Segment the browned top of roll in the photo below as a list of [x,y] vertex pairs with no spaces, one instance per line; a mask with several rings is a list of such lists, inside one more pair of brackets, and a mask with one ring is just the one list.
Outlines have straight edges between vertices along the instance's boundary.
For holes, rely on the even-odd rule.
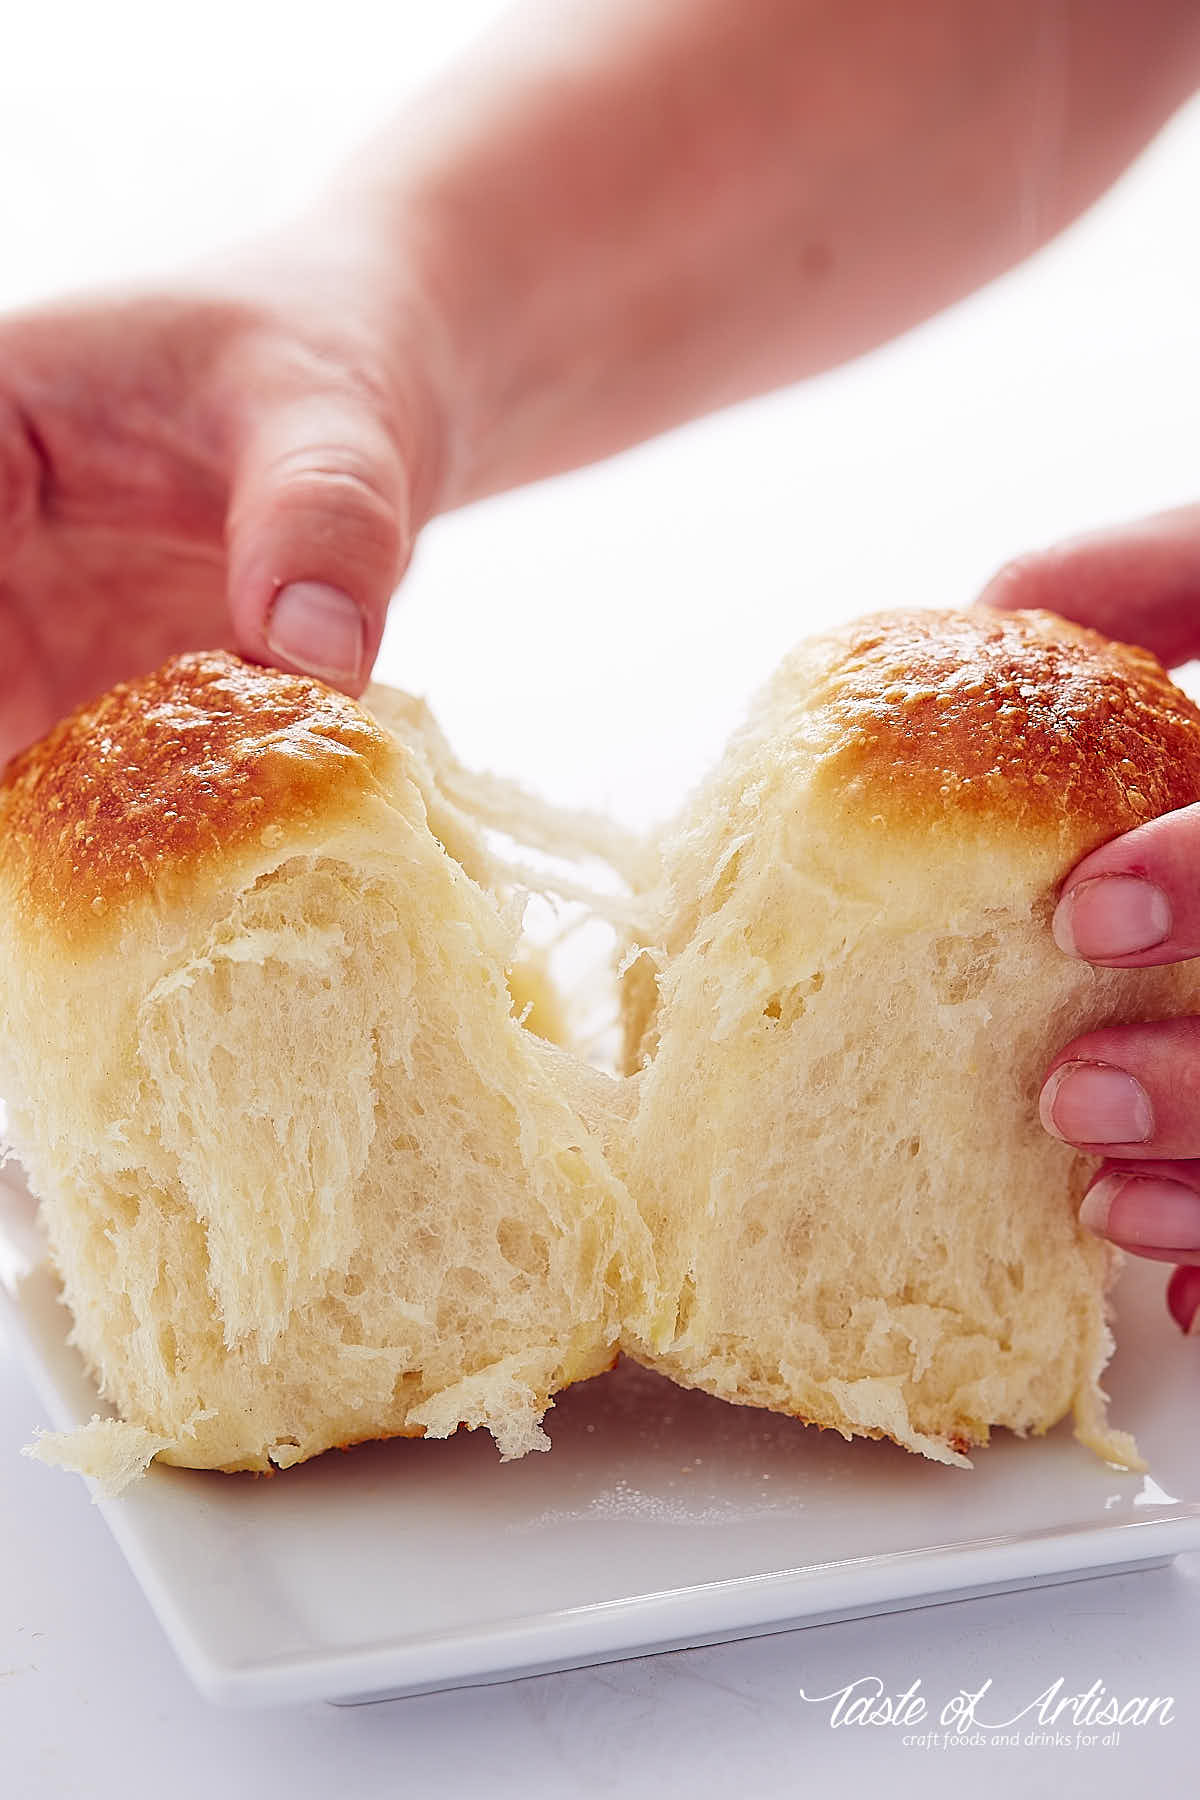
[[822,782],[834,782],[886,825],[913,830],[976,814],[1020,833],[1042,833],[1051,826],[1058,836],[1093,843],[1200,798],[1200,712],[1148,651],[1116,643],[1045,612],[1001,614],[980,608],[969,611],[894,613],[865,618],[829,640],[839,646],[813,706],[828,731]]
[[257,841],[269,846],[271,832],[302,826],[373,783],[389,751],[389,738],[355,702],[309,679],[251,665],[224,651],[176,656],[151,675],[116,687],[76,712],[11,764],[0,787],[0,870],[27,927],[53,923],[72,936],[128,901],[179,882]]

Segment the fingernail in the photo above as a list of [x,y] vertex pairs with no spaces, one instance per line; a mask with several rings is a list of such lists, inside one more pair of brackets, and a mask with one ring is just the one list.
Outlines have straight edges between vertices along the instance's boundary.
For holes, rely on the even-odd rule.
[[366,649],[362,612],[347,595],[330,585],[299,580],[284,587],[276,597],[267,621],[266,642],[275,655],[308,673],[337,682],[359,679]]
[[1052,928],[1056,943],[1066,954],[1090,960],[1119,957],[1146,950],[1164,942],[1171,930],[1171,909],[1166,894],[1153,883],[1137,876],[1111,875],[1086,880],[1065,894],[1055,911]]
[[1168,1309],[1182,1332],[1186,1335],[1200,1337],[1200,1265],[1189,1265],[1176,1268],[1168,1284],[1167,1297]]
[[1200,1248],[1200,1194],[1180,1183],[1159,1178],[1112,1174],[1100,1178],[1085,1195],[1079,1210],[1079,1221],[1090,1231],[1122,1244],[1170,1252],[1189,1253]]
[[1042,1123],[1049,1132],[1069,1142],[1079,1144],[1130,1144],[1147,1142],[1154,1131],[1153,1109],[1144,1088],[1129,1074],[1119,1069],[1097,1063],[1073,1062],[1062,1065],[1050,1077],[1042,1089],[1039,1106]]

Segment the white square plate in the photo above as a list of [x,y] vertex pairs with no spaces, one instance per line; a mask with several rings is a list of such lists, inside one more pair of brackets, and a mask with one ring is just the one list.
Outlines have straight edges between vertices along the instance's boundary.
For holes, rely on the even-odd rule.
[[[1135,1431],[1152,1476],[1130,1476],[1102,1464],[1061,1426],[1045,1440],[1022,1442],[1002,1432],[969,1472],[934,1465],[885,1443],[845,1441],[785,1419],[684,1391],[630,1364],[564,1393],[546,1421],[554,1450],[503,1466],[486,1434],[461,1434],[446,1442],[393,1441],[330,1454],[270,1480],[156,1468],[122,1498],[101,1502],[108,1522],[184,1665],[205,1695],[226,1702],[359,1701],[482,1682],[999,1590],[1160,1563],[1200,1544],[1200,1342],[1183,1340],[1163,1308],[1164,1265],[1130,1264],[1120,1285],[1116,1326],[1120,1348],[1108,1375],[1115,1422]],[[64,1429],[103,1409],[66,1334],[70,1324],[40,1253],[31,1204],[11,1166],[0,1182],[0,1268],[10,1316],[51,1420]]]

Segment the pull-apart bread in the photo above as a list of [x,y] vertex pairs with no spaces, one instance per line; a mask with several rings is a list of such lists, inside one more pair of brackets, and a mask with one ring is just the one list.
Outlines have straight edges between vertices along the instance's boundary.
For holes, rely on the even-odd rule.
[[74,715],[12,766],[0,798],[2,1073],[11,1132],[41,1206],[78,1346],[129,1430],[107,1423],[66,1442],[66,1456],[114,1482],[153,1455],[189,1466],[266,1470],[360,1439],[487,1425],[507,1456],[545,1444],[539,1422],[556,1388],[611,1365],[617,1351],[619,1294],[637,1290],[645,1233],[588,1120],[592,1089],[613,1084],[517,1023],[505,974],[515,961],[521,912],[497,886],[482,834],[438,786],[439,737],[419,704],[381,695],[395,730],[322,685],[216,655],[187,655]]
[[[421,703],[376,688],[361,706],[314,683],[213,654],[183,657],[85,707],[12,765],[0,790],[0,1092],[42,1213],[80,1349],[118,1415],[40,1448],[117,1486],[153,1458],[190,1466],[265,1470],[359,1439],[487,1425],[506,1456],[546,1444],[539,1422],[555,1390],[609,1366],[619,1346],[686,1385],[957,1463],[997,1425],[1039,1434],[1073,1410],[1079,1435],[1112,1461],[1135,1462],[1133,1442],[1107,1426],[1099,1378],[1112,1347],[1104,1307],[1117,1256],[1076,1223],[1090,1164],[1041,1132],[1035,1100],[1046,1061],[1069,1036],[1106,1020],[1174,1015],[1200,1008],[1195,968],[1101,972],[1060,955],[1048,928],[1058,884],[1083,852],[1148,818],[1200,798],[1200,714],[1150,657],[1049,617],[981,612],[881,614],[802,647],[783,664],[709,780],[638,859],[622,979],[627,1069],[618,1081],[535,1033],[518,1016],[521,887],[483,832],[487,779],[463,777]],[[538,850],[578,852],[587,834],[525,802],[512,812]]]
[[1038,1122],[1037,1094],[1051,1056],[1075,1035],[1103,1023],[1200,1010],[1200,965],[1105,972],[1062,955],[1049,930],[1057,889],[1078,858],[1105,840],[1200,797],[1200,714],[1152,657],[1046,615],[978,612],[880,614],[801,647],[784,661],[716,770],[661,841],[646,944],[624,979],[627,1068],[640,1071],[626,1174],[653,1234],[663,1314],[626,1348],[682,1383],[853,1433],[881,1435],[950,1463],[999,1425],[1039,1434],[1073,1409],[1079,1436],[1113,1461],[1135,1460],[1133,1441],[1107,1428],[1099,1377],[1112,1349],[1104,1302],[1118,1254],[1079,1226],[1076,1209],[1096,1164],[1048,1137]]

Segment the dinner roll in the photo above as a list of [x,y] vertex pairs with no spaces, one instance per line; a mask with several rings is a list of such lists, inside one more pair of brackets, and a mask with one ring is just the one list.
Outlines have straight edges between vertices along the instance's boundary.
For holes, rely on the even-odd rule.
[[604,1153],[598,1127],[612,1083],[519,1023],[506,977],[516,958],[521,902],[473,817],[451,797],[456,771],[421,704],[377,690],[377,716],[317,683],[214,654],[183,656],[78,712],[11,767],[0,793],[0,1080],[14,1141],[38,1195],[78,1346],[119,1418],[41,1449],[118,1486],[154,1457],[185,1466],[269,1470],[357,1440],[487,1426],[506,1457],[548,1445],[538,1423],[554,1391],[613,1362],[622,1307],[646,1278],[646,1232]]
[[1077,1224],[1077,1209],[1094,1164],[1046,1135],[1038,1121],[1037,1092],[1051,1056],[1077,1033],[1109,1022],[1184,1014],[1200,1005],[1197,965],[1107,972],[1064,957],[1049,932],[1057,888],[1077,859],[1102,841],[1200,797],[1200,714],[1151,657],[1044,614],[884,613],[803,646],[783,663],[715,771],[663,836],[647,920],[624,977],[626,1060],[638,1093],[624,1171],[654,1238],[658,1309],[626,1324],[625,1347],[678,1382],[854,1434],[882,1436],[952,1464],[999,1426],[1040,1434],[1073,1409],[1078,1434],[1105,1457],[1133,1464],[1133,1442],[1107,1426],[1099,1377],[1111,1350],[1104,1298],[1118,1256]]

